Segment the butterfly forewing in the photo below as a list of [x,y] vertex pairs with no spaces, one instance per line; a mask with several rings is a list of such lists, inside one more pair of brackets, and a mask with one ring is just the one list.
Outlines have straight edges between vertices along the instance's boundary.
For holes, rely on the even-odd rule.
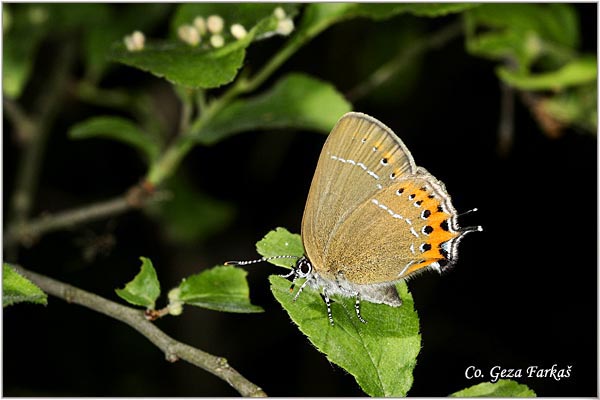
[[[356,113],[348,113],[338,122],[330,134],[321,153],[309,193],[302,223],[302,232],[303,242],[307,256],[322,276],[333,278],[333,268],[325,262],[340,255],[342,238],[353,235],[354,240],[349,240],[346,244],[353,246],[358,238],[361,242],[364,238],[351,231],[355,228],[360,228],[366,235],[369,227],[376,227],[381,213],[372,213],[368,208],[368,204],[379,193],[387,190],[408,175],[412,175],[418,170],[410,153],[400,139],[388,128],[378,121],[364,114]],[[391,254],[384,247],[378,255],[369,252],[373,257],[369,263],[380,262]],[[353,220],[360,221],[361,227],[354,225]],[[355,215],[359,208],[366,210]],[[370,245],[365,244],[365,250]]]

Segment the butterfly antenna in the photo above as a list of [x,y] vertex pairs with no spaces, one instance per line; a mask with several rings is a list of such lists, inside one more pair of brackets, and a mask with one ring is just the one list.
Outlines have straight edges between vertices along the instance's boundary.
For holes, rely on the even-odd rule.
[[[463,235],[464,234],[471,232],[475,232],[479,231],[479,232],[483,231],[483,229],[481,225],[477,225],[479,226],[462,227],[461,226],[460,231]],[[477,208],[473,208],[469,210],[468,210],[457,215],[459,217],[478,211],[478,209]]]
[[291,258],[300,259],[301,257],[290,255],[279,255],[277,256],[267,257],[263,257],[259,259],[243,261],[227,261],[223,264],[226,265],[235,265],[239,266],[253,264],[267,261],[275,259],[287,258]]
[[483,231],[483,229],[481,225],[477,225],[479,226],[462,227],[461,226],[460,231],[463,235],[464,234],[471,232],[479,232]]
[[478,208],[473,208],[469,210],[468,210],[457,215],[459,217],[461,217],[468,214],[478,211]]

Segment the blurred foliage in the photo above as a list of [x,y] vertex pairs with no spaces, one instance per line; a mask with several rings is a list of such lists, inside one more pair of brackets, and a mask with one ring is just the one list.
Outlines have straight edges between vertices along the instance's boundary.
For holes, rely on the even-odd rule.
[[[258,96],[235,101],[202,127],[201,132],[193,133],[199,143],[206,144],[211,144],[237,133],[263,129],[290,128],[319,131],[327,134],[340,116],[351,110],[351,106],[344,98],[332,85],[306,75],[293,73],[286,76],[274,84],[270,90]],[[328,113],[320,112],[324,109],[328,109]]]
[[49,37],[62,37],[72,41],[74,35],[82,34],[82,55],[85,65],[84,75],[93,81],[98,81],[110,64],[107,55],[111,45],[134,27],[138,29],[149,29],[166,16],[169,6],[165,4],[149,4],[125,7],[118,11],[108,4],[97,3],[77,4],[69,4],[30,3],[32,4],[4,4],[3,9],[3,61],[3,93],[9,97],[18,98],[30,78],[39,47]]
[[214,198],[194,187],[190,179],[181,172],[175,175],[165,183],[164,188],[172,194],[172,200],[152,205],[146,209],[148,215],[159,222],[164,228],[165,237],[173,243],[195,245],[226,229],[233,220],[235,213],[235,206]]
[[[533,111],[543,129],[549,126],[547,120],[551,119],[564,126],[572,125],[595,134],[597,129],[597,56],[579,53],[580,35],[579,22],[573,5],[560,3],[546,4],[521,4],[484,4],[465,13],[466,43],[467,50],[472,54],[496,60],[502,63],[496,69],[497,76],[509,86],[521,91],[535,92],[537,108]],[[568,111],[562,111],[558,105],[566,105],[568,102]]]
[[69,137],[73,139],[83,139],[95,137],[102,137],[118,141],[135,148],[144,156],[146,162],[150,164],[156,160],[159,154],[159,150],[158,145],[154,142],[152,137],[148,137],[135,123],[128,119],[115,116],[97,116],[86,120],[71,127],[69,131]]

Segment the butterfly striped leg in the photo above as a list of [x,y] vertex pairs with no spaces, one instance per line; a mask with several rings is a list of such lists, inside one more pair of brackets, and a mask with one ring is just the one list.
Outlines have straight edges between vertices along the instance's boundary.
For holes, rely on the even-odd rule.
[[307,285],[310,280],[311,279],[306,279],[306,281],[301,285],[293,299],[293,301],[296,301],[300,294],[303,290],[306,285]]
[[[358,318],[362,323],[366,323],[367,321],[363,319],[360,313],[360,300],[361,302],[360,294],[358,291],[355,295],[355,310]],[[344,288],[341,283],[341,279],[345,279],[343,271],[338,271],[336,275],[336,283],[338,287],[342,290],[344,290]]]
[[321,295],[322,298],[325,303],[327,308],[327,312],[328,316],[331,326],[334,326],[334,321],[332,316],[331,305],[331,301],[325,288],[323,288],[323,292]]
[[363,323],[367,323],[367,321],[363,319],[360,313],[360,293],[357,293],[355,299],[355,309],[358,319]]

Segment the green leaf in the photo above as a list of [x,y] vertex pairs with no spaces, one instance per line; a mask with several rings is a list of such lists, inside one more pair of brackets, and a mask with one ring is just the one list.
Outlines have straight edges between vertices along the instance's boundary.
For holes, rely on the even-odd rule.
[[[303,256],[304,252],[301,237],[300,235],[291,233],[284,228],[279,227],[274,230],[269,232],[263,239],[256,243],[257,252],[264,257],[272,257],[286,255],[295,256],[299,258]],[[279,266],[289,268],[295,264],[296,259],[292,258],[282,258],[278,259],[269,260],[270,263]]]
[[145,157],[147,162],[150,163],[158,157],[160,149],[150,136],[145,133],[136,125],[131,121],[122,117],[108,116],[99,116],[90,118],[71,127],[69,134],[70,138],[75,139],[83,139],[93,137],[103,137],[119,141],[129,145],[140,151]]
[[536,397],[536,393],[527,386],[523,384],[520,384],[512,380],[500,380],[495,383],[487,382],[481,383],[451,394],[450,397],[502,397],[506,398],[521,397]]
[[323,352],[330,361],[340,366],[353,375],[360,386],[369,396],[384,397],[396,397],[405,396],[413,382],[413,370],[421,345],[418,316],[413,306],[413,300],[405,283],[398,284],[397,288],[404,305],[394,308],[386,305],[369,303],[365,301],[361,303],[361,314],[368,323],[363,323],[357,318],[354,306],[354,299],[337,297],[332,305],[332,313],[336,325],[331,326],[327,316],[326,306],[317,292],[306,287],[295,303],[289,290],[290,282],[280,277],[270,276],[271,289],[275,297],[287,311],[293,321],[319,351]]
[[575,59],[557,70],[543,73],[531,74],[514,72],[505,67],[498,67],[497,72],[498,76],[506,83],[511,86],[524,90],[561,90],[568,87],[584,84],[595,81],[597,76],[597,61],[595,56],[588,56]]
[[212,144],[224,138],[240,132],[259,129],[292,128],[313,130],[328,133],[335,124],[341,115],[351,110],[351,106],[337,90],[330,84],[302,74],[289,74],[277,82],[270,90],[256,97],[234,101],[203,126],[201,131],[194,133],[199,142],[205,144]]
[[196,246],[207,238],[225,229],[233,220],[235,209],[232,204],[216,199],[196,189],[190,179],[179,172],[165,183],[164,188],[172,194],[173,198],[168,201],[155,203],[146,208],[151,216],[159,220],[169,240],[178,243],[184,243]]
[[193,88],[215,88],[233,81],[243,63],[246,48],[256,39],[267,32],[273,32],[277,26],[277,20],[272,13],[275,5],[261,5],[253,4],[239,5],[223,4],[219,5],[211,4],[191,4],[181,6],[174,19],[173,26],[175,30],[183,23],[191,24],[194,16],[212,12],[208,10],[230,10],[237,15],[236,8],[249,11],[243,18],[240,12],[240,21],[246,21],[247,36],[238,40],[231,36],[228,24],[223,33],[226,43],[222,48],[213,49],[204,43],[208,40],[205,36],[199,46],[191,46],[182,42],[175,37],[167,41],[147,43],[142,51],[127,51],[123,43],[118,43],[113,46],[112,53],[112,58],[116,61],[150,72],[157,76],[162,77],[175,84]]
[[231,266],[217,266],[199,273],[183,280],[179,287],[180,291],[177,299],[187,304],[218,311],[238,313],[250,313],[263,312],[264,310],[260,307],[250,303],[248,285],[246,279],[247,272],[242,269]]
[[[412,373],[420,347],[419,322],[413,306],[413,300],[404,283],[399,284],[397,288],[404,304],[397,308],[365,302],[361,302],[361,313],[368,322],[364,324],[358,320],[354,307],[354,299],[336,297],[332,309],[335,326],[330,326],[325,305],[319,294],[307,287],[295,302],[289,290],[289,281],[276,276],[270,276],[271,289],[275,297],[282,305],[299,328],[320,351],[326,354],[328,359],[351,373],[365,392],[371,396],[405,396],[412,384]],[[303,256],[303,249],[300,235],[292,234],[284,228],[278,228],[266,235],[257,245],[257,251],[264,257],[283,255]],[[290,259],[275,259],[268,261],[279,266],[288,267],[295,262]]]
[[3,79],[3,94],[14,99],[19,97],[31,74],[36,52],[47,29],[48,13],[44,5],[40,5],[6,4],[3,8],[3,20],[10,22],[4,26],[3,39],[3,65],[2,69]]
[[543,111],[563,123],[581,128],[591,133],[596,133],[598,124],[597,103],[597,88],[595,82],[587,85],[578,86],[572,89],[562,91],[541,101],[540,105]]
[[346,20],[359,17],[365,17],[377,20],[388,19],[397,15],[405,13],[409,13],[418,16],[435,17],[463,11],[478,6],[477,4],[465,3],[432,4],[422,3],[379,3],[375,4],[359,3],[312,3],[306,7],[303,18],[299,26],[299,31],[296,35],[298,39],[302,40],[304,36],[312,37],[334,24]]
[[235,78],[245,56],[245,49],[229,48],[224,51],[213,51],[189,46],[183,43],[169,42],[161,43],[147,43],[143,51],[127,51],[122,43],[113,46],[111,56],[115,61],[149,72],[159,77],[163,77],[174,84],[195,88],[214,88],[230,82]]
[[22,302],[28,302],[46,305],[47,303],[47,295],[39,288],[30,281],[21,275],[8,263],[3,263],[2,285],[3,307]]
[[478,4],[472,3],[381,3],[377,4],[361,3],[356,3],[355,9],[349,12],[358,16],[370,17],[376,20],[387,19],[393,16],[403,13],[407,13],[422,17],[439,17],[454,13],[458,13],[479,6]]
[[573,55],[573,51],[579,41],[579,26],[576,13],[572,6],[567,4],[529,4],[525,3],[507,4],[484,4],[465,13],[467,49],[473,54],[494,59],[503,60],[509,57],[518,63],[519,67],[526,69],[544,54],[550,56],[554,62],[559,61],[563,62]]
[[479,26],[494,29],[499,33],[503,31],[528,32],[535,32],[543,39],[574,48],[578,43],[579,26],[576,13],[572,6],[565,4],[547,4],[513,3],[508,4],[494,3],[488,3],[468,11],[468,17],[473,18]]
[[133,280],[126,284],[125,288],[115,290],[118,296],[132,304],[145,307],[148,309],[154,309],[156,300],[160,294],[160,285],[154,268],[150,259],[143,257],[139,257],[142,262],[141,271],[137,274]]

